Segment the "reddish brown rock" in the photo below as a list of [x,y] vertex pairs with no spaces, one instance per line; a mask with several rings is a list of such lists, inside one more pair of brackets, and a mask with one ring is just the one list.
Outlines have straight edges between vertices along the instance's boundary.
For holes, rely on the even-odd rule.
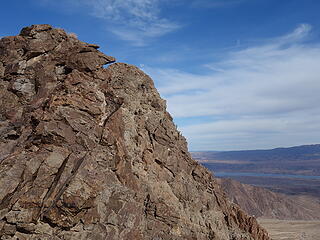
[[267,233],[259,226],[254,218],[248,216],[236,206],[228,202],[210,172],[193,160],[187,150],[186,141],[176,129],[166,108],[165,101],[161,99],[150,78],[136,67],[120,63],[112,64],[106,70],[103,65],[115,62],[114,58],[105,55],[97,50],[98,46],[82,42],[60,30],[47,25],[36,25],[22,29],[20,36],[8,37],[0,40],[0,180],[0,239],[148,239],[152,240],[207,239],[269,239]]

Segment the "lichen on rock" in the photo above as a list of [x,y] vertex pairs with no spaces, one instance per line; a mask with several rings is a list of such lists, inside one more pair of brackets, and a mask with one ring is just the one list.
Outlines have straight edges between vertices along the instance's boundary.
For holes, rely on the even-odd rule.
[[[148,240],[217,239],[269,239],[268,234],[258,225],[256,220],[228,201],[210,172],[193,160],[188,152],[185,138],[178,132],[166,107],[165,101],[161,99],[150,77],[134,66],[122,63],[113,63],[115,59],[98,51],[98,46],[82,42],[64,32],[47,25],[35,25],[22,29],[19,36],[7,37],[0,39],[0,219],[0,239],[144,239]],[[105,64],[112,64],[105,69]]]

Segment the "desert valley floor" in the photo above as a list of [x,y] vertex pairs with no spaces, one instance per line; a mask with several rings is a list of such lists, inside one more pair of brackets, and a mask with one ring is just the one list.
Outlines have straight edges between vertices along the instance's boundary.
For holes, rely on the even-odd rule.
[[259,223],[268,231],[270,235],[273,240],[319,240],[320,232],[320,221],[303,221],[295,220],[297,221],[287,220],[265,219],[258,219]]

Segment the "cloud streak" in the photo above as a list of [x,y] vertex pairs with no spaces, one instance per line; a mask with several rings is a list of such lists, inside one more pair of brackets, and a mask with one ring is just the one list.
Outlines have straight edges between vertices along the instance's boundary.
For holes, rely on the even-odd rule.
[[161,5],[164,2],[160,0],[93,0],[89,1],[77,0],[82,4],[88,6],[91,10],[91,14],[97,18],[104,19],[106,23],[109,22],[113,23],[108,25],[109,30],[121,39],[128,41],[137,46],[143,46],[150,40],[162,36],[178,29],[180,25],[166,18],[161,16]]
[[[319,66],[320,58],[320,44],[305,44],[303,40],[308,39],[311,32],[311,25],[301,24],[292,32],[280,37],[267,40],[262,44],[230,52],[221,60],[204,65],[209,70],[202,74],[194,74],[174,69],[145,69],[156,81],[161,93],[168,101],[168,107],[183,133],[191,143],[190,147],[194,150],[211,150],[259,148],[296,145],[315,142],[319,142],[320,98],[320,70]],[[188,118],[199,119],[212,119],[202,123],[191,124],[184,120]]]
[[181,25],[163,16],[162,7],[167,4],[168,0],[57,0],[53,1],[45,0],[38,0],[38,3],[44,6],[54,6],[63,10],[70,9],[76,9],[101,20],[106,27],[106,30],[111,32],[120,39],[128,42],[135,46],[145,46],[151,41],[162,36],[179,29]]

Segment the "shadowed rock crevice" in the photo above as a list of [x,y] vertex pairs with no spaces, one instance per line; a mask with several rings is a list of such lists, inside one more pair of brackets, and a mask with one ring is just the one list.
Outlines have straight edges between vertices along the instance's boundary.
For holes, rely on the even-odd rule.
[[6,37],[0,40],[0,218],[0,239],[118,239],[152,240],[219,239],[269,239],[268,234],[259,226],[254,218],[248,216],[236,206],[229,202],[210,173],[191,158],[184,137],[178,132],[166,107],[165,101],[161,99],[151,79],[136,67],[122,63],[114,63],[115,59],[98,51],[99,46],[82,42],[60,29],[55,29],[48,25],[34,25],[23,29],[18,36]]

